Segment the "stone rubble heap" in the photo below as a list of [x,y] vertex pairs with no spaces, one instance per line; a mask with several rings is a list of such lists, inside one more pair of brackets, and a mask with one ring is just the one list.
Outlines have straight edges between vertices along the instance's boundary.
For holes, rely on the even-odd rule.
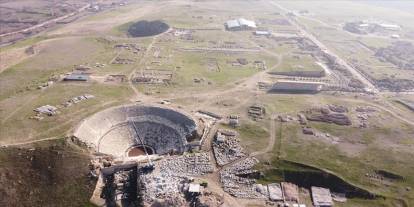
[[198,176],[213,172],[213,168],[208,153],[197,153],[195,154],[191,154],[180,156],[167,157],[160,161],[155,163],[155,170],[151,173],[142,175],[142,180],[145,186],[144,189],[144,199],[147,203],[151,203],[157,199],[174,200],[179,198],[183,198],[188,183],[193,179],[189,176]]
[[76,104],[82,101],[89,99],[95,98],[95,96],[93,95],[87,94],[83,94],[85,95],[82,95],[74,97],[62,104],[64,107],[68,107],[72,105],[72,104]]
[[237,136],[229,136],[225,135],[219,131],[216,135],[216,138],[213,143],[213,149],[214,155],[218,165],[221,166],[228,164],[236,160],[246,156],[246,154],[240,144],[240,141]]
[[90,171],[89,174],[90,177],[95,178],[97,179],[99,176],[101,172],[101,169],[113,165],[113,160],[111,157],[107,156],[102,156],[104,157],[96,157],[96,158],[91,160],[88,166]]
[[348,112],[348,108],[344,106],[340,105],[336,105],[332,104],[327,106],[329,107],[329,108],[332,112],[341,113],[346,113]]
[[208,153],[199,153],[195,154],[191,154],[180,156],[169,157],[159,162],[159,166],[162,173],[166,173],[172,176],[181,176],[185,175],[190,176],[195,176],[202,175],[213,172],[213,166],[210,161],[210,157],[209,157]]
[[39,114],[45,114],[49,116],[51,116],[55,115],[59,113],[58,110],[58,108],[54,106],[50,105],[46,105],[39,107],[33,110]]
[[367,128],[368,126],[368,120],[370,116],[371,118],[372,113],[376,112],[376,110],[374,108],[367,106],[366,107],[362,106],[357,106],[355,110],[357,114],[357,117],[359,121],[359,128]]
[[265,115],[266,111],[265,112],[265,107],[259,104],[257,104],[250,106],[248,109],[248,113],[249,117],[250,117],[254,120],[256,120],[263,119]]
[[121,171],[114,174],[115,194],[115,200],[119,201],[122,200],[122,197],[125,196],[125,188],[124,190],[125,185],[129,182],[129,172],[127,171]]
[[256,180],[248,177],[248,176],[259,172],[252,169],[259,161],[253,157],[249,157],[247,158],[235,163],[231,166],[225,169],[220,172],[220,180],[222,184],[223,190],[236,197],[245,198],[250,198],[254,199],[261,198],[263,199],[267,197],[256,190],[257,187]]
[[338,125],[351,125],[352,123],[350,119],[347,115],[343,113],[331,112],[329,109],[325,108],[316,108],[306,111],[306,119],[310,121],[314,121],[330,123],[334,123]]
[[143,183],[145,184],[144,192],[143,194],[145,203],[152,203],[158,199],[164,199],[169,200],[174,198],[183,197],[181,191],[186,181],[185,177],[167,176],[163,174],[156,174],[153,173],[142,176]]

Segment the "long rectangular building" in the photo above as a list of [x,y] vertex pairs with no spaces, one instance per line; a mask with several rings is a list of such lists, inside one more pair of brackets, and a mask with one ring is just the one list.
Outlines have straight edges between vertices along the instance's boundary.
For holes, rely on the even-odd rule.
[[275,83],[272,86],[269,91],[272,92],[278,92],[299,93],[316,93],[322,90],[322,89],[325,84],[326,83],[314,82],[297,81],[285,80],[280,80]]
[[225,23],[225,25],[226,29],[230,31],[236,31],[247,30],[251,30],[257,28],[256,24],[254,21],[243,19],[245,18],[238,18],[240,19],[230,20]]

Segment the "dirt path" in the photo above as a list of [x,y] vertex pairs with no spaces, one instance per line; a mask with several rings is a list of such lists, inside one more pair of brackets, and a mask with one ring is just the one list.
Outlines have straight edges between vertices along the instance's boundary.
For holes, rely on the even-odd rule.
[[[61,136],[56,136],[52,137],[46,138],[26,141],[15,143],[3,143],[3,145],[0,141],[0,147],[1,145],[6,146],[15,146],[29,144],[43,141],[60,139],[63,137]],[[53,127],[47,129],[47,130],[38,133],[33,137],[39,137],[52,131],[58,129],[63,126],[81,121],[76,119],[70,118],[70,119],[60,124]],[[71,114],[71,116],[76,117],[79,115],[83,114],[88,110],[90,110],[90,108],[83,108]],[[100,104],[96,108],[100,108],[105,106],[117,102],[115,101],[111,101]],[[65,134],[69,134],[76,126],[77,125],[72,125],[68,130],[63,133]]]
[[34,140],[22,142],[15,143],[9,144],[4,144],[1,146],[5,147],[18,146],[30,144],[46,141],[62,139],[62,137],[48,137],[50,138],[46,138]]
[[15,48],[7,50],[2,50],[0,47],[0,73],[1,73],[10,67],[22,61],[31,56],[32,55],[29,55],[25,52],[28,47],[23,47],[19,48]]
[[240,207],[245,206],[239,203],[237,199],[224,191],[216,177],[217,176],[213,176],[209,175],[210,176],[206,176],[202,177],[202,179],[208,182],[208,189],[213,192],[214,192],[219,195],[223,198],[224,204],[220,206],[222,207]]
[[129,81],[129,85],[132,90],[134,91],[135,95],[135,100],[139,100],[140,96],[142,98],[146,97],[147,98],[151,98],[148,96],[146,96],[139,92],[137,88],[135,86],[132,80],[133,77],[135,73],[137,73],[140,68],[144,66],[143,64],[149,53],[150,53],[151,49],[159,36],[161,36],[166,33],[170,32],[171,29],[169,29],[165,32],[160,34],[153,37],[151,42],[147,47],[145,52],[143,56],[137,64],[134,64],[135,69],[132,70],[128,77]]
[[272,151],[274,147],[276,139],[276,115],[272,115],[270,119],[270,126],[269,139],[268,143],[264,149],[262,150],[251,153],[250,157],[251,156],[256,156],[264,154]]
[[16,113],[20,110],[27,105],[31,103],[31,101],[35,99],[41,95],[37,95],[33,97],[26,101],[20,106],[14,109],[16,110],[13,111],[5,117],[3,119],[1,122],[1,124],[3,124],[9,119]]

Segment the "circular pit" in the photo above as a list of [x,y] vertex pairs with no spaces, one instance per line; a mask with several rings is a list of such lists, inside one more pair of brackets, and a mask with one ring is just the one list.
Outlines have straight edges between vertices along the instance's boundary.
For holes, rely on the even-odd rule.
[[154,21],[149,21],[144,20],[133,23],[128,30],[128,34],[133,37],[145,37],[157,35],[165,32],[169,29],[169,25],[163,22],[158,20]]

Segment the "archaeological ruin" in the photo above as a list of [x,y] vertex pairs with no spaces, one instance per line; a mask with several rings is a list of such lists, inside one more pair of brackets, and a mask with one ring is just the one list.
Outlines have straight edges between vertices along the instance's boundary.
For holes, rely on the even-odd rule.
[[86,143],[98,152],[111,155],[118,157],[122,157],[134,154],[140,154],[139,151],[142,150],[160,155],[169,153],[172,154],[180,154],[189,149],[189,145],[187,140],[192,140],[199,135],[197,133],[197,123],[189,116],[172,109],[157,106],[127,105],[108,109],[100,112],[90,117],[82,122],[76,131],[74,135],[82,141]]
[[129,35],[133,37],[143,37],[157,35],[167,31],[169,29],[169,25],[161,21],[148,21],[142,20],[144,21],[139,21],[131,25],[128,30]]

